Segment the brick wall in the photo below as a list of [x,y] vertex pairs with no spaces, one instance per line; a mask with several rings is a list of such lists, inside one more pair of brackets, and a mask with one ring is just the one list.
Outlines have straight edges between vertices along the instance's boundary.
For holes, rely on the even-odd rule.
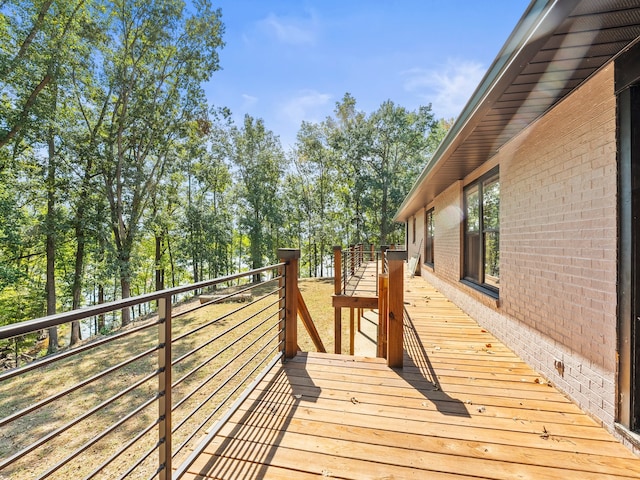
[[[565,363],[565,377],[555,376],[555,383],[572,396],[581,406],[612,426],[615,412],[617,269],[617,219],[616,103],[613,88],[613,66],[600,73],[500,152],[501,178],[501,262],[505,266],[501,274],[501,312],[526,326],[523,331],[528,333],[530,329],[541,334],[546,348],[538,354],[551,359],[542,362],[541,369],[555,375],[552,362],[555,357]],[[522,343],[534,340],[526,335]]]
[[[462,185],[458,181],[435,200],[436,225],[435,275],[423,268],[423,275],[518,354],[612,431],[615,417],[617,232],[616,221],[616,104],[613,89],[613,66],[600,72],[576,92],[502,148],[497,157],[500,167],[501,195],[501,270],[499,306],[459,283],[460,267],[460,230],[459,221]],[[564,363],[564,376],[553,365],[557,359]]]
[[435,199],[434,206],[434,270],[445,280],[452,282],[459,282],[461,267],[461,239],[460,226],[462,219],[462,182],[456,182]]

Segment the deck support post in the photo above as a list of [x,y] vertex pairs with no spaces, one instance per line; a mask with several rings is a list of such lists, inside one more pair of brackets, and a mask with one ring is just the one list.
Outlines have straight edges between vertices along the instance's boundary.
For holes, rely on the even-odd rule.
[[[334,256],[334,294],[339,296],[342,292],[342,250],[341,246],[333,246]],[[341,311],[341,307],[334,307],[334,353],[339,354],[341,353],[341,334],[342,330]]]
[[158,299],[158,313],[159,317],[158,332],[158,340],[159,344],[158,353],[158,390],[159,394],[158,405],[158,416],[159,420],[158,427],[159,442],[158,443],[159,464],[158,479],[163,480],[170,480],[172,476],[172,393],[171,387],[172,381],[172,368],[171,364],[172,352],[172,339],[171,332],[172,322],[171,295]]
[[285,300],[285,348],[285,358],[292,358],[296,356],[298,348],[297,345],[297,318],[298,306],[297,302],[298,284],[298,263],[300,256],[300,249],[278,249],[277,254],[281,262],[285,262],[285,286],[284,290]]
[[388,274],[380,274],[378,277],[378,324],[377,347],[377,357],[382,358],[386,358],[387,346],[387,332],[388,310],[389,290],[388,292],[389,284],[389,278]]
[[387,330],[387,366],[403,368],[403,330],[404,308],[404,263],[407,259],[407,252],[399,250],[392,250],[387,252],[389,268],[389,310]]
[[350,340],[349,338],[350,344],[350,355],[354,355],[355,345],[355,328],[354,324],[355,314],[355,308],[351,307],[350,310]]

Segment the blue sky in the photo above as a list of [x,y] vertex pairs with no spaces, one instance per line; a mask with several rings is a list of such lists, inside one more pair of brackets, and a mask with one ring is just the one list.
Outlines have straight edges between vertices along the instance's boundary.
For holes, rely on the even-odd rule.
[[436,118],[457,116],[529,4],[529,0],[408,0],[401,1],[364,0],[214,0],[214,6],[222,9],[225,47],[220,53],[221,71],[215,73],[205,89],[211,104],[230,108],[239,123],[245,113],[264,119],[266,127],[279,136],[285,149],[293,146],[301,121],[320,121],[332,114],[335,105],[347,91],[355,97],[359,109],[369,113],[388,99],[409,109],[430,103]]

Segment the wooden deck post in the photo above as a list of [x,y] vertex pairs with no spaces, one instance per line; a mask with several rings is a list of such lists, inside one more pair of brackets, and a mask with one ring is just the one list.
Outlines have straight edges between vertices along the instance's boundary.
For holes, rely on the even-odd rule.
[[277,254],[281,262],[286,262],[285,269],[285,358],[292,358],[296,356],[297,352],[297,317],[298,307],[297,303],[298,281],[298,263],[300,256],[300,249],[278,249]]
[[350,309],[350,340],[349,338],[350,344],[350,355],[354,355],[355,341],[355,329],[354,325],[355,313],[356,308],[355,310],[352,306]]
[[378,322],[377,357],[386,358],[387,344],[386,338],[387,334],[388,308],[388,296],[389,278],[388,274],[380,274],[378,277]]
[[[342,292],[342,248],[339,246],[333,246],[334,256],[334,294],[339,296]],[[341,322],[341,307],[334,307],[334,353],[341,354],[341,333],[342,329]]]
[[172,360],[172,312],[171,295],[158,299],[158,314],[159,318],[158,331],[158,339],[160,347],[158,351],[158,387],[160,395],[158,401],[158,412],[160,420],[158,424],[159,441],[158,445],[159,453],[159,466],[158,479],[163,480],[170,480],[172,475],[172,368],[171,364]]
[[407,259],[407,251],[392,250],[387,252],[389,268],[389,312],[387,330],[387,364],[391,367],[403,367],[403,330],[404,308],[404,263]]

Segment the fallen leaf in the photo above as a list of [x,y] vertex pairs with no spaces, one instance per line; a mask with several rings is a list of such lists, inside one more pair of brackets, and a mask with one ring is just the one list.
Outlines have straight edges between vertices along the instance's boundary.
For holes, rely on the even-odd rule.
[[487,343],[486,346],[488,348],[492,348],[492,344],[491,343]]
[[301,399],[303,395],[301,394],[294,394],[293,397],[297,399]]
[[543,428],[543,432],[544,433],[540,434],[540,438],[547,439],[549,438],[549,434],[544,425]]
[[537,378],[533,381],[535,382],[533,383],[540,384],[540,382],[539,378]]
[[477,411],[480,413],[484,413],[486,411],[486,407],[484,406],[480,406],[482,407],[477,408]]
[[487,333],[487,332],[485,329],[481,329],[482,334],[483,333]]
[[359,400],[355,397],[351,397],[351,400],[350,398],[351,403],[355,404],[359,404]]

